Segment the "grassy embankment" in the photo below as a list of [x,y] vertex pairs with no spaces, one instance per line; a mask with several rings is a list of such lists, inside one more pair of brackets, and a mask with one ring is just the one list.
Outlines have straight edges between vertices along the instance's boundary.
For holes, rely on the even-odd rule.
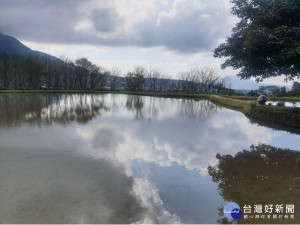
[[[274,124],[287,126],[295,128],[300,128],[300,112],[299,108],[287,107],[260,105],[255,102],[256,98],[250,100],[254,101],[246,101],[250,99],[241,100],[239,99],[233,99],[237,97],[230,97],[211,95],[207,95],[207,98],[212,101],[227,107],[243,112],[245,115],[255,119],[268,122]],[[299,100],[299,98],[292,98],[295,100]],[[292,100],[287,98],[285,99]]]
[[[210,94],[181,93],[148,92],[136,92],[114,91],[76,90],[0,90],[0,94],[59,94],[66,93],[64,94],[81,93],[112,93],[129,94],[149,96],[165,97],[184,98],[206,98],[214,102],[223,106],[243,112],[247,116],[254,119],[278,125],[281,125],[299,129],[300,127],[300,112],[299,108],[287,107],[274,106],[260,105],[256,103],[257,97],[239,96],[214,95]],[[272,98],[269,100],[290,101],[300,101],[300,97],[283,97],[279,98]]]

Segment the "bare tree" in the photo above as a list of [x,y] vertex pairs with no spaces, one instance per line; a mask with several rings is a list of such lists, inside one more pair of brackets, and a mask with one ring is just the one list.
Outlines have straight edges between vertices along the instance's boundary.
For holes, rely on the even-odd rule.
[[6,67],[7,66],[9,67],[5,69],[1,67],[4,66],[5,66],[5,64],[3,66],[2,61],[2,57],[0,56],[0,81],[2,77],[3,79],[3,75],[1,75],[1,74],[4,70],[4,75],[6,71],[6,74],[9,76],[8,81],[9,85],[7,86],[11,86],[13,88],[20,87],[18,86],[20,77],[26,77],[24,76],[20,76],[25,74],[24,73],[22,70],[24,68],[22,64],[22,60],[20,57],[14,56],[9,56],[8,58],[8,62],[6,63]]
[[150,69],[147,75],[147,87],[149,90],[150,91],[156,91],[158,90],[158,86],[159,80],[161,77],[161,72],[159,70],[150,68]]
[[62,56],[60,59],[64,62],[62,65],[62,75],[63,73],[62,79],[62,83],[64,88],[67,89],[74,89],[76,88],[77,80],[74,74],[75,65],[73,61],[70,59],[66,57]]
[[76,76],[78,80],[78,84],[80,89],[84,89],[88,88],[88,78],[91,66],[92,66],[92,63],[85,58],[79,58],[75,60],[75,76]]
[[229,78],[227,77],[223,78],[221,78],[216,82],[215,87],[215,91],[218,92],[224,92],[228,91],[231,87],[231,83]]
[[91,84],[91,88],[93,89],[98,87],[99,88],[104,88],[106,86],[107,82],[107,77],[109,72],[104,69],[101,67],[96,66],[94,67],[98,69],[93,72],[91,72],[91,78],[90,80]]
[[191,91],[189,92],[193,92],[197,91],[197,83],[199,83],[199,75],[197,69],[192,69],[192,70],[180,74],[180,78],[182,91],[186,92]]
[[42,79],[45,83],[46,87],[52,87],[53,85],[53,69],[54,63],[51,62],[50,58],[47,57],[42,60],[41,59],[41,64],[44,70],[44,75],[43,73]]
[[110,73],[108,77],[108,83],[110,87],[110,90],[116,90],[121,84],[121,80],[124,78],[121,78],[121,71],[115,68],[114,68],[108,73]]
[[216,74],[215,70],[214,69],[205,67],[206,68],[196,68],[191,70],[187,72],[181,73],[180,78],[180,84],[182,91],[197,92],[211,92],[215,91],[215,88],[218,83],[220,79],[220,76]]
[[215,70],[210,68],[203,68],[201,72],[202,72],[202,73],[206,78],[206,83],[205,88],[206,86],[206,92],[210,92],[214,91],[212,89],[215,85],[216,83],[220,78],[219,74],[218,76]]
[[171,81],[170,77],[166,75],[162,75],[158,81],[157,86],[158,90],[162,92],[162,91],[166,91],[170,90]]
[[128,72],[125,78],[126,88],[130,91],[143,91],[144,84],[146,79],[146,76],[147,72],[145,68],[141,66],[136,66],[133,72]]
[[32,88],[39,88],[43,73],[38,56],[33,56],[35,57],[29,57],[25,58],[25,68],[26,73],[28,76],[27,83],[27,87]]
[[97,66],[93,64],[91,64],[91,65],[88,72],[89,72],[89,80],[90,88],[93,89],[97,88],[97,86],[101,79],[100,72],[100,67]]
[[9,77],[10,61],[11,61],[10,59],[11,57],[9,55],[3,54],[0,57],[1,61],[0,62],[0,87],[4,88],[8,88],[9,84]]
[[53,68],[53,87],[56,88],[60,88],[62,81],[62,77],[63,75],[62,70],[62,66],[63,68],[62,62],[61,62],[57,60],[53,61],[52,60]]
[[89,88],[93,89],[98,87],[99,88],[103,88],[106,84],[106,78],[108,73],[102,68],[92,63],[88,60],[85,58],[78,58],[75,62],[76,67],[75,68],[75,75],[78,79],[79,83],[79,88]]

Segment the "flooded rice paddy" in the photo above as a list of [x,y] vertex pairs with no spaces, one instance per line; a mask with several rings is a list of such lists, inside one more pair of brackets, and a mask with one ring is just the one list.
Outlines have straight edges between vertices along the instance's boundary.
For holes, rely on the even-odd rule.
[[230,201],[238,203],[242,209],[243,205],[266,204],[295,204],[294,219],[268,220],[256,219],[248,220],[241,218],[238,223],[300,223],[300,138],[299,134],[269,128],[250,121],[244,114],[218,106],[205,99],[200,100],[150,97],[119,94],[69,94],[65,95],[0,95],[0,223],[218,223],[227,222],[222,212],[225,204]]

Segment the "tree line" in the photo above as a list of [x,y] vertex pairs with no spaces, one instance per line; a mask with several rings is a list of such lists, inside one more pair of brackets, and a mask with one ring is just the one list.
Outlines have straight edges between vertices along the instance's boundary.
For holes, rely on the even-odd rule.
[[97,66],[84,58],[80,58],[73,61],[67,58],[58,59],[53,57],[43,57],[35,56],[21,57],[13,55],[8,55],[4,54],[0,56],[0,88],[7,89],[7,88],[14,89],[22,89],[26,88],[31,89],[37,89],[44,87],[59,89],[92,89],[104,87],[106,84],[107,71]]
[[38,89],[42,88],[63,89],[88,89],[97,90],[101,89],[118,90],[124,90],[136,92],[145,91],[164,92],[168,91],[179,92],[225,92],[229,90],[229,83],[226,79],[222,78],[216,73],[214,69],[208,68],[196,68],[180,74],[180,79],[176,80],[156,69],[151,68],[147,69],[142,66],[135,66],[132,71],[123,74],[117,69],[107,70],[93,63],[85,58],[79,58],[74,60],[64,57],[58,59],[54,57],[45,57],[35,56],[21,57],[13,55],[2,54],[0,57],[0,89]]
[[288,89],[284,86],[285,87],[281,87],[274,85],[262,86],[255,90],[252,90],[247,93],[248,96],[258,96],[263,94],[264,95],[276,97],[298,96],[300,96],[300,82],[298,82],[294,81],[292,86],[291,90],[286,90]]

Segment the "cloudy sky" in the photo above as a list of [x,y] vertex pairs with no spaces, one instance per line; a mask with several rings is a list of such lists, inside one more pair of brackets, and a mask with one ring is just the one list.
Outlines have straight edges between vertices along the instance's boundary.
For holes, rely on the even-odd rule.
[[[17,38],[30,48],[48,53],[58,57],[63,55],[75,59],[79,57],[84,57],[108,69],[119,68],[124,73],[130,70],[136,65],[141,65],[158,69],[176,79],[179,73],[195,67],[202,67],[206,66],[214,68],[222,76],[232,75],[238,72],[228,68],[221,71],[220,64],[225,60],[213,58],[213,50],[229,36],[232,28],[238,19],[230,13],[232,5],[229,0],[106,0],[0,0],[0,32]],[[283,84],[283,79],[267,79],[268,83]]]

